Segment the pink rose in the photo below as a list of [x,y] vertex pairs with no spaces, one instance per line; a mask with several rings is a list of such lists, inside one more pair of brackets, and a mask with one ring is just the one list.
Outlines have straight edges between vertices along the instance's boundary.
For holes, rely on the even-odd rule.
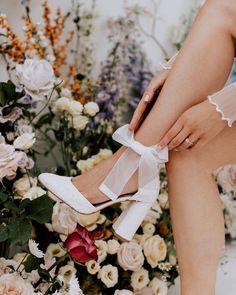
[[68,236],[68,237],[65,242],[68,251],[74,260],[80,262],[84,263],[93,260],[97,261],[98,257],[96,245],[89,232],[86,228],[84,228],[78,224],[74,232]]
[[16,107],[13,108],[9,114],[5,115],[2,114],[3,107],[0,107],[0,123],[6,123],[8,121],[15,122],[22,114],[22,110],[20,108]]

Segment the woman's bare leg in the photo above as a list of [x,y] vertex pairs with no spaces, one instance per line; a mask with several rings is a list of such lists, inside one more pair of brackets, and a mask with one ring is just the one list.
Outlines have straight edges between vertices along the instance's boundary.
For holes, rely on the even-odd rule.
[[217,185],[212,174],[213,170],[224,165],[232,163],[236,163],[236,156],[235,152],[236,148],[236,124],[232,128],[226,127],[211,141],[201,149],[195,151],[191,150],[175,152],[171,150],[169,161],[166,165],[168,178],[169,198],[171,217],[180,270],[181,290],[181,295],[215,295],[216,272],[219,260],[219,256],[225,243],[224,238],[225,237],[223,212]]
[[[146,145],[151,145],[157,143],[160,139],[177,119],[187,108],[204,100],[206,96],[221,88],[224,84],[228,76],[231,69],[234,53],[234,47],[231,28],[234,28],[235,17],[236,13],[231,16],[230,12],[233,8],[228,4],[231,0],[227,1],[227,5],[221,0],[209,0],[201,9],[176,61],[154,107],[140,128],[135,135],[136,139]],[[98,191],[98,187],[118,158],[126,148],[122,147],[109,159],[102,162],[93,169],[84,175],[75,177],[73,179],[74,184],[84,193],[91,202],[96,203],[106,200],[106,196]],[[137,172],[129,181],[124,189],[123,193],[134,192],[137,188]]]

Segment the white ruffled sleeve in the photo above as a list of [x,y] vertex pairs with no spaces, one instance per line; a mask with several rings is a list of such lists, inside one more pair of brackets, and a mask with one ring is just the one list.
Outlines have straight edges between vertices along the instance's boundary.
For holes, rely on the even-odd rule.
[[228,124],[229,127],[232,127],[233,122],[236,120],[236,82],[235,82],[226,86],[222,89],[220,91],[216,92],[211,95],[207,96],[208,100],[214,105],[215,105],[216,109],[221,115],[222,116],[222,120],[226,120]]
[[176,52],[168,61],[163,63],[164,62],[160,62],[160,67],[161,65],[162,69],[171,69],[174,62],[179,52]]

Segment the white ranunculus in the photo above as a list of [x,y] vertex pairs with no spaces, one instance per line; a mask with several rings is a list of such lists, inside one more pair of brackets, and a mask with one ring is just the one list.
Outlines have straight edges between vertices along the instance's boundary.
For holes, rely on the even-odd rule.
[[166,193],[161,193],[158,198],[161,208],[166,209],[170,208],[169,207],[168,194]]
[[36,294],[32,285],[26,280],[25,280],[20,276],[14,273],[10,274],[11,273],[7,274],[3,274],[0,278],[0,294],[3,295],[32,295]]
[[158,264],[158,262],[164,260],[166,256],[167,252],[167,247],[165,242],[163,238],[158,235],[154,235],[146,240],[143,246],[145,257],[146,255],[147,261],[154,269]]
[[148,285],[149,281],[149,274],[147,270],[143,268],[141,268],[141,269],[132,273],[131,278],[131,286],[132,286],[134,290],[140,290],[144,288]]
[[91,261],[86,262],[86,265],[88,273],[89,273],[93,275],[95,275],[100,269],[101,268],[99,263],[94,260],[89,260]]
[[15,177],[17,168],[20,166],[21,166],[22,159],[25,157],[25,153],[20,151],[15,151],[14,147],[11,145],[3,143],[1,143],[0,146],[0,179],[4,178],[2,177],[6,177],[10,178]]
[[120,244],[117,240],[113,239],[111,239],[107,241],[107,250],[109,254],[113,255],[117,253],[120,246]]
[[25,133],[19,136],[14,140],[13,144],[16,149],[23,150],[27,150],[32,147],[36,139],[35,138],[35,133]]
[[106,259],[107,255],[107,245],[106,241],[100,240],[95,240],[95,244],[97,247],[98,260],[96,261],[99,263],[101,263]]
[[105,149],[100,149],[98,155],[102,161],[103,160],[108,158],[113,154],[112,151],[109,149],[107,149],[103,148]]
[[75,275],[77,271],[74,266],[70,265],[66,264],[68,265],[65,265],[59,268],[58,274],[62,276],[64,281],[69,282],[73,275]]
[[64,256],[66,253],[66,252],[60,243],[56,244],[52,243],[47,247],[46,253],[52,256],[57,257],[59,258]]
[[55,101],[53,109],[53,112],[61,111],[65,111],[72,115],[72,116],[76,116],[81,115],[81,114],[83,110],[83,106],[80,102],[70,99],[66,97],[61,97]]
[[161,280],[156,277],[154,277],[150,283],[149,285],[151,288],[153,293],[151,294],[156,295],[167,295],[168,293],[168,288],[167,283]]
[[81,114],[83,110],[83,106],[80,102],[73,100],[69,100],[68,108],[68,112],[73,116],[76,116],[81,115]]
[[99,110],[99,107],[97,103],[93,102],[89,102],[85,104],[84,107],[85,113],[89,115],[90,116],[95,116],[97,112],[98,114]]
[[99,271],[99,277],[101,280],[107,287],[108,288],[114,287],[117,284],[118,280],[118,271],[117,267],[115,267],[110,264],[106,265],[104,265]]
[[23,199],[28,199],[33,200],[37,198],[46,194],[46,193],[47,192],[40,187],[38,186],[34,186],[32,187],[23,195]]
[[149,222],[146,223],[145,222],[143,226],[142,224],[143,232],[145,235],[150,237],[151,236],[155,233],[156,228],[155,228],[154,224],[153,224]]
[[44,96],[49,94],[52,90],[54,86],[54,79],[55,81],[54,72],[52,67],[48,61],[44,60],[26,59],[24,64],[18,64],[16,67],[16,75],[19,81],[24,87],[25,91],[34,98],[38,99],[42,99]]
[[118,250],[117,255],[118,262],[121,267],[125,270],[130,270],[135,271],[139,270],[142,266],[144,262],[144,257],[142,251],[142,249],[136,242],[132,241],[130,242],[126,242],[121,245]]
[[99,219],[100,215],[100,212],[96,212],[92,214],[79,214],[78,217],[78,221],[81,226],[85,227],[90,231],[94,230],[97,226],[97,224],[96,224]]
[[121,289],[123,290],[115,290],[115,291],[114,295],[131,295],[135,294],[131,291],[126,289]]
[[91,158],[89,158],[85,160],[79,160],[76,165],[77,167],[81,172],[81,174],[82,174],[88,171],[94,167],[94,160]]
[[89,119],[85,116],[81,115],[77,115],[75,116],[74,116],[72,120],[73,120],[73,127],[77,130],[84,130],[89,121]]
[[24,176],[15,181],[13,185],[14,192],[19,196],[23,197],[26,192],[30,190],[29,189],[33,186],[36,186],[37,182],[37,179],[35,178],[33,178],[27,175],[24,175]]

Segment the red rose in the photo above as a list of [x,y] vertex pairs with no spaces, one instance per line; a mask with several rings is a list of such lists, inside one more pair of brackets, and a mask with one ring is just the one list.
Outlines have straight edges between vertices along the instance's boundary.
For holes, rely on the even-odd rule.
[[97,253],[97,248],[94,241],[90,235],[90,234],[86,228],[84,228],[78,224],[74,232],[68,236],[65,242],[66,247],[68,251],[74,260],[80,262],[84,263],[88,261],[93,260],[97,261],[98,256]]

